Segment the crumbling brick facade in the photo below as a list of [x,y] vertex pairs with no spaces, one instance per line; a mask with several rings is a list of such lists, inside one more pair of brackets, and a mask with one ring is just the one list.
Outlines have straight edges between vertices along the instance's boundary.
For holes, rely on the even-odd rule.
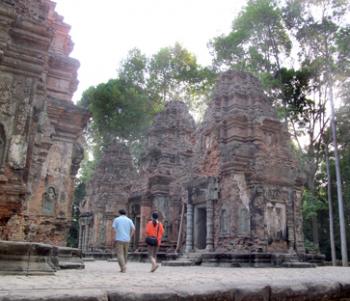
[[74,179],[83,156],[81,134],[89,116],[86,112],[76,107],[71,100],[78,83],[77,78],[78,61],[69,57],[73,45],[69,35],[70,28],[54,10],[55,6],[54,2],[47,0],[28,1],[22,0],[0,0],[0,239],[9,240],[21,240],[43,242],[64,246],[71,222],[71,209],[74,185]]

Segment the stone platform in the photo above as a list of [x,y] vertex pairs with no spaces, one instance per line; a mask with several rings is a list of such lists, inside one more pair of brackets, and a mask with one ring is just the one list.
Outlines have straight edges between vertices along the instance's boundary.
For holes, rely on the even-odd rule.
[[86,270],[60,270],[53,276],[0,276],[0,301],[49,300],[124,301],[129,300],[196,301],[204,300],[227,301],[287,301],[329,300],[350,301],[350,268],[334,267],[320,267],[309,269],[253,268],[229,268],[196,266],[190,267],[174,267],[162,266],[154,273],[150,273],[150,263],[129,262],[127,273],[119,273],[116,262],[96,261],[94,262],[86,262]]

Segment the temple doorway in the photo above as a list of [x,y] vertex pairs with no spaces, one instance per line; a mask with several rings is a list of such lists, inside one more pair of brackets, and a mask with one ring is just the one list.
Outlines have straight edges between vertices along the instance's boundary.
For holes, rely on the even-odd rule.
[[207,228],[206,222],[207,218],[207,211],[205,206],[199,206],[201,207],[196,207],[194,213],[194,245],[195,249],[204,249],[206,248]]
[[131,207],[131,214],[130,218],[131,218],[135,226],[135,235],[134,235],[132,240],[131,247],[132,250],[136,250],[138,246],[140,240],[141,226],[140,207],[140,205],[138,204],[132,204]]

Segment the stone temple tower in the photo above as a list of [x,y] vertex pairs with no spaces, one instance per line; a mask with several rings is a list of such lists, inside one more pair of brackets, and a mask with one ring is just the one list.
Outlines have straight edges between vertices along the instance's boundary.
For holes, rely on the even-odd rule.
[[128,148],[123,142],[115,142],[106,147],[98,164],[91,180],[87,183],[86,190],[86,197],[80,206],[80,214],[79,223],[80,227],[79,236],[79,247],[86,253],[92,250],[97,251],[111,250],[114,245],[114,232],[112,228],[113,220],[121,209],[126,209],[132,183],[135,178],[136,172],[132,162],[132,158]]
[[78,85],[77,74],[80,62],[69,56],[74,46],[69,34],[70,26],[63,21],[63,17],[55,13],[55,2],[48,0],[0,0],[0,239],[5,240],[44,242],[58,246],[65,246],[72,220],[72,204],[75,178],[80,162],[83,158],[83,130],[89,118],[88,112],[74,105],[71,99]]
[[286,128],[277,118],[274,110],[256,78],[248,74],[235,71],[229,71],[222,74],[218,79],[214,94],[202,124],[198,129],[196,135],[194,179],[188,184],[186,246],[187,251],[206,249],[207,251],[241,253],[304,253],[301,206],[302,182],[296,161],[291,152],[290,137]]
[[132,192],[129,199],[129,211],[136,225],[135,247],[140,242],[144,242],[144,228],[146,223],[150,217],[153,210],[157,210],[164,225],[165,231],[163,247],[168,247],[168,249],[174,249],[177,241],[180,226],[182,202],[183,184],[187,182],[191,175],[193,148],[194,143],[193,136],[195,128],[195,123],[186,106],[183,102],[177,101],[172,101],[167,103],[164,110],[156,116],[152,125],[147,134],[147,140],[144,147],[144,152],[140,164],[139,180],[133,185]]

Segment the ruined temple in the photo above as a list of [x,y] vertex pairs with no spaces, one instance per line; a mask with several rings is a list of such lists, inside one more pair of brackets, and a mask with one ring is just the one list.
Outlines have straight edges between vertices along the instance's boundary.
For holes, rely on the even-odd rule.
[[184,190],[183,185],[191,179],[195,124],[193,119],[184,103],[179,101],[172,101],[167,103],[164,110],[156,116],[154,121],[146,136],[145,148],[140,162],[140,168],[138,180],[134,183],[129,200],[129,215],[133,219],[136,226],[136,234],[134,244],[136,248],[139,242],[143,243],[144,239],[144,229],[145,225],[150,218],[152,211],[156,210],[164,225],[164,245],[173,250],[175,249],[178,238],[180,225],[182,220],[181,215],[183,205],[183,198]]
[[98,164],[91,180],[87,183],[86,192],[86,197],[80,205],[80,217],[79,222],[80,226],[79,237],[79,247],[85,252],[111,250],[114,242],[114,232],[112,228],[113,219],[117,216],[119,209],[127,209],[128,205],[128,196],[129,198],[132,183],[135,179],[136,173],[128,147],[124,144],[120,142],[116,142],[106,147]]
[[[303,178],[291,149],[291,140],[286,126],[278,119],[269,99],[265,95],[258,80],[250,74],[236,71],[227,71],[219,76],[202,123],[196,126],[184,103],[177,101],[168,102],[164,110],[157,115],[147,134],[137,180],[133,182],[128,200],[128,213],[136,225],[136,235],[132,243],[133,249],[142,252],[144,245],[144,227],[153,210],[158,211],[161,220],[164,224],[165,232],[162,250],[168,252],[181,250],[186,253],[196,253],[201,255],[203,261],[212,262],[228,261],[232,265],[234,260],[244,264],[262,260],[270,263],[284,260],[305,253],[302,226],[301,199],[303,184]],[[102,215],[107,213],[102,198],[95,203],[101,203]],[[275,254],[285,254],[282,260]],[[92,231],[98,231],[99,226],[95,225]],[[126,205],[124,198],[120,205]]]
[[71,100],[78,84],[77,77],[78,61],[69,57],[73,44],[69,35],[70,26],[63,22],[63,18],[54,11],[55,3],[48,0],[27,1],[23,0],[0,0],[0,240],[20,240],[50,243],[55,245],[64,246],[71,223],[72,200],[74,187],[74,179],[83,156],[83,150],[81,137],[83,129],[89,117],[87,112],[75,106]]
[[291,151],[291,141],[286,126],[279,121],[274,110],[256,78],[243,72],[227,71],[219,77],[210,103],[203,122],[196,132],[196,142],[193,180],[188,183],[187,212],[186,251],[203,250],[219,252],[248,253],[262,252],[267,253],[288,252],[304,253],[301,206],[302,182],[296,161]]

